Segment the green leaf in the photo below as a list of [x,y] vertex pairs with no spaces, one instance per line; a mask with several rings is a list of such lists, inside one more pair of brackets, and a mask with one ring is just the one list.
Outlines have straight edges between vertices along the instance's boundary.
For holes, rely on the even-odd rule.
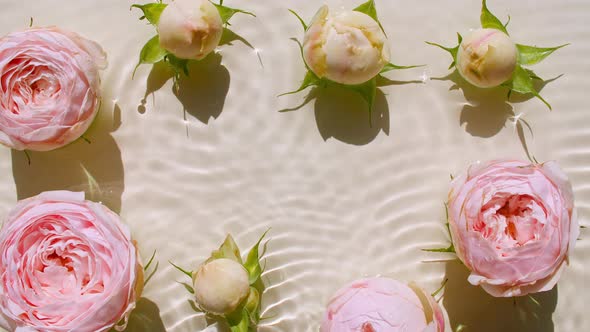
[[191,60],[187,59],[182,59],[177,57],[172,54],[167,54],[166,57],[166,61],[173,69],[177,75],[177,77],[180,73],[184,73],[184,75],[189,76],[189,68],[188,66]]
[[169,262],[170,264],[178,270],[192,279],[192,272],[190,272],[184,269],[170,261]]
[[380,73],[381,74],[394,70],[410,69],[413,68],[422,67],[425,65],[420,65],[402,66],[396,65],[392,63],[389,63],[384,66]]
[[481,22],[482,28],[489,28],[499,30],[507,34],[508,35],[507,29],[495,15],[491,13],[487,7],[486,0],[482,0],[482,10],[480,18]]
[[542,48],[533,46],[529,46],[520,44],[516,44],[519,54],[519,63],[522,65],[532,65],[536,64],[540,62],[557,50],[570,44],[561,45],[556,47]]
[[231,332],[248,332],[249,325],[250,321],[250,316],[247,310],[243,309],[241,314],[238,319],[232,319],[228,318],[228,324],[230,327]]
[[456,253],[455,249],[453,244],[451,243],[449,247],[445,248],[426,249],[422,249],[422,251],[428,252],[447,253]]
[[188,299],[187,301],[191,307],[195,312],[202,313],[204,312],[198,305],[196,302],[196,301]]
[[144,16],[141,17],[140,20],[147,19],[150,24],[154,25],[154,26],[158,24],[160,16],[163,11],[167,6],[167,4],[159,3],[150,3],[145,5],[133,4],[130,8],[138,8],[142,10]]
[[215,5],[219,12],[223,23],[229,25],[229,21],[235,14],[240,13],[256,17],[256,15],[251,12],[246,11],[244,10],[227,7],[220,4],[216,4],[212,3]]
[[355,11],[363,13],[369,16],[375,20],[378,24],[382,31],[384,32],[383,26],[382,26],[380,21],[379,21],[377,12],[374,0],[370,0],[365,3],[362,4],[353,10]]
[[260,264],[259,249],[260,244],[266,235],[270,230],[269,229],[262,235],[256,244],[252,247],[247,256],[246,262],[245,262],[244,266],[249,273],[249,279],[250,285],[253,285],[260,277],[262,273],[262,269]]
[[145,264],[144,271],[147,271],[154,260],[154,259],[156,255],[156,251],[155,249],[151,257],[146,265]]
[[156,262],[156,264],[154,268],[145,279],[144,282],[144,286],[148,286],[147,285],[151,279],[155,274],[158,270],[159,266],[159,262]]
[[449,279],[447,277],[441,284],[441,286],[434,292],[430,295],[434,298],[443,290],[447,283]]
[[296,90],[279,95],[279,97],[281,96],[293,94],[300,92],[311,86],[319,86],[321,82],[321,81],[312,71],[308,71],[300,87]]
[[189,284],[185,282],[177,282],[180,284],[191,294],[194,294],[195,292],[192,286]]
[[142,49],[139,57],[139,61],[134,70],[132,76],[133,77],[138,67],[142,64],[153,64],[163,60],[168,53],[167,51],[160,46],[159,40],[159,36],[156,35],[147,42]]
[[449,69],[453,68],[456,64],[458,51],[461,44],[463,38],[462,37],[458,32],[457,34],[458,44],[457,46],[452,48],[443,46],[439,44],[431,42],[426,42],[427,44],[438,47],[450,53],[454,61],[450,64]]
[[304,29],[304,31],[307,31],[308,27],[304,20],[293,10],[291,9],[287,9],[294,15],[295,15],[302,25]]
[[212,252],[210,259],[207,262],[217,259],[225,258],[233,260],[241,264],[243,264],[240,251],[232,236],[228,234],[225,240],[218,250]]
[[531,71],[524,68],[519,64],[517,64],[513,76],[512,80],[503,85],[508,87],[512,91],[514,91],[523,94],[531,94],[538,98],[545,103],[550,110],[552,109],[551,105],[545,100],[539,94],[534,87],[533,80],[534,73]]
[[365,3],[362,4],[354,9],[352,10],[363,13],[371,17],[376,21],[378,21],[377,11],[376,8],[374,0],[370,0]]

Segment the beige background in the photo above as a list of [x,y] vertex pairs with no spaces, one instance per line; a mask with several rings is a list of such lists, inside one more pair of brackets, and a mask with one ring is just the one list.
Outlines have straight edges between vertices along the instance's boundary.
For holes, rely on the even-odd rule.
[[[227,5],[254,11],[259,17],[236,16],[232,28],[254,46],[255,50],[239,42],[221,47],[219,54],[194,67],[176,97],[165,68],[141,66],[133,81],[131,75],[141,47],[154,33],[153,28],[138,20],[139,11],[129,11],[131,1],[31,0],[0,0],[0,34],[27,27],[31,16],[37,25],[60,25],[102,43],[109,56],[109,67],[103,74],[103,105],[99,119],[87,135],[92,144],[80,141],[52,153],[32,153],[29,167],[23,153],[0,148],[0,214],[5,215],[17,200],[50,189],[87,190],[83,167],[93,174],[101,189],[90,197],[105,202],[129,224],[146,260],[155,249],[161,266],[147,287],[129,331],[197,331],[207,327],[203,316],[192,312],[187,302],[189,295],[176,281],[183,278],[167,262],[194,267],[231,232],[246,250],[264,230],[272,226],[265,277],[268,289],[264,297],[264,320],[259,331],[317,331],[325,303],[338,287],[356,278],[381,274],[407,281],[414,280],[433,292],[445,277],[450,278],[443,302],[454,326],[466,324],[469,331],[562,332],[590,330],[586,301],[590,296],[589,279],[590,233],[585,229],[557,290],[536,296],[540,307],[527,299],[494,299],[466,282],[467,272],[457,263],[431,262],[452,256],[423,253],[419,249],[446,245],[443,206],[451,173],[459,173],[472,161],[506,157],[526,159],[522,138],[539,161],[557,159],[572,179],[581,223],[590,227],[590,127],[588,109],[590,62],[590,2],[585,0],[541,1],[494,0],[488,5],[503,21],[509,13],[512,18],[509,29],[516,42],[546,46],[573,43],[534,68],[544,79],[564,75],[544,88],[541,94],[555,106],[552,113],[537,99],[517,99],[505,104],[504,92],[454,88],[451,80],[421,80],[446,75],[450,56],[423,42],[427,40],[452,45],[456,34],[477,27],[481,2],[462,0],[376,1],[383,24],[392,44],[392,60],[397,64],[429,64],[424,68],[388,73],[389,79],[408,82],[381,88],[371,129],[361,101],[354,95],[329,90],[294,113],[276,112],[302,103],[306,93],[277,99],[277,95],[297,87],[305,72],[296,46],[289,38],[303,36],[298,21],[287,12],[290,7],[309,20],[319,5],[319,1],[226,0]],[[520,137],[510,116],[521,115],[530,123],[534,136],[525,131]],[[358,1],[328,0],[333,9],[356,7]]]

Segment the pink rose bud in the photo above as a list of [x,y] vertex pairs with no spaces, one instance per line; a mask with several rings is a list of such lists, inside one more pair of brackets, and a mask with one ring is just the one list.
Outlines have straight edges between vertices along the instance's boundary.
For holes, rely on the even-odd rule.
[[345,11],[335,15],[330,15],[328,6],[322,6],[312,21],[304,37],[303,50],[305,62],[314,73],[320,78],[326,78],[338,83],[352,85],[365,83],[378,75],[385,65],[389,63],[390,57],[389,43],[378,22],[366,14],[356,11]]
[[48,151],[64,146],[80,137],[89,127],[97,113],[100,94],[99,88],[100,84],[99,69],[106,68],[106,55],[99,45],[74,33],[54,27],[35,28],[13,33],[0,38],[0,121],[0,143],[18,150]]
[[408,286],[396,280],[385,278],[370,278],[356,281],[339,290],[330,301],[319,332],[404,332],[408,331],[417,332],[444,332],[444,316],[441,309],[431,296],[413,285]]
[[468,281],[474,285],[480,285],[490,294],[497,297],[510,297],[551,290],[556,284],[566,264],[568,256],[573,249],[579,231],[574,208],[574,199],[571,185],[567,177],[555,161],[541,164],[531,164],[519,161],[492,161],[487,163],[472,165],[465,173],[453,180],[449,196],[449,222],[454,245],[458,256],[471,272]]
[[165,49],[179,58],[200,60],[204,58],[217,47],[221,39],[223,32],[223,23],[218,10],[209,0],[174,0],[165,8],[160,17],[158,27],[159,38],[161,47]]
[[219,315],[232,314],[238,307],[248,296],[250,292],[249,276],[247,271],[242,264],[230,259],[223,258],[221,259],[216,259],[202,265],[193,276],[193,282],[196,300],[196,303],[207,312]]
[[7,217],[0,232],[0,326],[10,331],[29,332],[35,331],[54,332],[72,331],[81,332],[105,332],[115,327],[119,332],[125,327],[128,317],[140,294],[143,283],[143,271],[137,257],[137,252],[128,229],[113,212],[101,204],[84,200],[84,194],[65,191],[51,191],[20,201]]
[[515,44],[508,35],[501,31],[494,29],[477,29],[465,38],[460,45],[457,55],[457,68],[462,77],[475,86],[483,88],[488,88],[495,87],[511,79],[517,64],[518,51]]

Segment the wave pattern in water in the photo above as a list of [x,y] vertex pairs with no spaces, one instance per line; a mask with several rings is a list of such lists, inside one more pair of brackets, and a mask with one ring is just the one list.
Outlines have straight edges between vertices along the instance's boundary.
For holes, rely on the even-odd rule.
[[[447,0],[401,7],[399,2],[377,1],[381,20],[391,40],[393,61],[399,65],[428,64],[426,68],[388,73],[388,78],[399,82],[381,89],[372,128],[364,110],[353,109],[364,106],[357,97],[331,90],[292,113],[277,112],[303,103],[306,93],[279,98],[278,94],[297,88],[305,72],[293,37],[302,38],[302,29],[287,7],[310,19],[318,7],[317,1],[260,1],[228,0],[227,5],[252,10],[258,17],[236,16],[231,28],[252,46],[238,40],[219,48],[218,55],[191,68],[192,78],[183,80],[183,88],[174,95],[169,71],[162,67],[141,66],[131,80],[141,46],[154,34],[154,28],[138,20],[139,12],[128,10],[133,1],[98,1],[4,1],[1,26],[5,32],[25,27],[31,15],[39,25],[59,24],[100,42],[109,53],[109,67],[103,74],[105,124],[96,129],[97,137],[112,137],[99,156],[104,162],[90,164],[90,169],[106,168],[111,160],[122,169],[98,179],[101,186],[117,185],[106,201],[118,203],[123,219],[130,225],[146,260],[155,249],[160,267],[143,294],[157,306],[148,315],[157,322],[149,332],[205,330],[207,323],[203,315],[193,312],[188,303],[189,295],[178,282],[184,277],[166,262],[170,261],[194,269],[230,232],[245,251],[271,226],[264,278],[267,285],[260,331],[317,331],[326,302],[341,285],[359,277],[381,275],[418,283],[433,292],[450,270],[462,275],[454,265],[427,262],[449,257],[422,253],[421,249],[446,245],[443,206],[451,175],[462,171],[471,161],[495,158],[526,158],[515,127],[506,117],[522,113],[534,132],[526,143],[538,160],[558,159],[573,181],[581,223],[590,227],[590,124],[587,119],[585,76],[590,75],[590,60],[581,56],[590,48],[588,24],[590,5],[584,0],[567,0],[557,8],[549,1],[526,2],[493,1],[492,9],[504,18],[510,12],[512,36],[520,42],[547,46],[573,42],[537,68],[543,78],[567,74],[544,88],[543,95],[554,105],[555,112],[548,112],[542,103],[534,99],[506,104],[493,93],[474,94],[447,80],[421,80],[425,77],[444,77],[448,72],[449,55],[422,43],[426,40],[452,45],[456,31],[464,32],[478,25],[479,2]],[[588,297],[586,260],[590,257],[589,231],[583,230],[571,263],[560,284],[551,324],[558,332],[590,329],[582,303]],[[0,207],[4,213],[14,204],[17,189],[33,191],[41,187],[25,176],[13,176],[10,168],[22,167],[3,149],[1,184],[10,189],[0,192]],[[463,289],[476,300],[482,295],[460,282],[450,282],[451,293]],[[326,2],[334,8],[353,8],[356,1],[334,0]],[[65,151],[75,162],[80,145]],[[65,173],[63,182],[75,187],[84,183],[70,183]]]

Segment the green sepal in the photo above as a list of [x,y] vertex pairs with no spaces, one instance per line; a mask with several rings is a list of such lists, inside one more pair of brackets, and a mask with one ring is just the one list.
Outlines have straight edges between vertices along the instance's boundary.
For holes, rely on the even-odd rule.
[[293,10],[292,9],[288,9],[292,14],[296,16],[296,17],[302,25],[304,29],[305,32],[306,30],[307,32],[308,26],[298,13],[297,13]]
[[282,96],[294,94],[303,91],[309,87],[316,86],[322,86],[322,80],[314,73],[310,69],[305,62],[303,51],[303,46],[299,40],[295,38],[290,39],[294,41],[299,45],[300,54],[307,70],[306,74],[302,83],[299,88],[293,91],[287,92],[279,95],[279,97]]
[[500,20],[493,14],[489,10],[487,7],[486,0],[482,0],[482,9],[480,19],[482,28],[489,28],[499,30],[503,32],[508,35],[508,32],[506,28],[507,22],[506,25],[502,24]]
[[168,52],[160,46],[159,40],[159,36],[156,35],[149,40],[143,47],[140,53],[139,61],[135,68],[133,72],[132,77],[134,76],[137,69],[141,64],[153,64],[161,61],[167,56]]
[[355,11],[360,12],[365,14],[369,16],[375,20],[378,24],[382,31],[384,32],[384,30],[378,18],[376,6],[374,0],[370,0],[365,3],[362,4],[354,9],[352,10]]
[[249,327],[250,323],[250,316],[247,310],[248,309],[243,308],[239,316],[233,317],[226,317],[227,322],[230,328],[231,332],[248,332]]
[[516,44],[518,50],[519,60],[520,65],[532,65],[536,64],[540,62],[550,55],[555,51],[570,44],[564,44],[556,47],[542,48],[533,46],[529,46],[520,44]]
[[430,294],[432,298],[435,298],[438,294],[442,292],[448,282],[449,279],[447,277],[441,284],[441,286],[436,290],[432,293]]
[[444,248],[426,249],[422,249],[422,251],[428,252],[447,253],[456,253],[455,249],[453,244],[451,243],[449,247]]
[[376,95],[377,87],[377,77],[374,78],[362,84],[358,85],[344,85],[357,93],[365,100],[368,105],[369,109],[369,113],[371,113]]
[[146,286],[158,270],[159,266],[159,261],[156,261],[155,265],[151,271],[150,273],[149,270],[153,263],[155,259],[156,255],[156,250],[154,250],[154,251],[148,262],[143,268],[144,272],[144,276],[147,272],[147,277],[144,277],[144,287]]
[[138,4],[133,4],[130,8],[138,8],[142,10],[144,16],[140,17],[140,20],[148,19],[147,20],[149,23],[155,26],[158,24],[160,16],[163,11],[167,6],[167,4],[159,3],[150,3],[142,5]]
[[193,273],[184,269],[170,261],[169,262],[170,264],[179,271],[186,275],[187,276],[192,279],[193,275]]
[[454,245],[452,234],[450,230],[449,213],[448,209],[448,205],[449,204],[445,203],[445,208],[446,222],[445,226],[451,243],[450,243],[449,247],[436,248],[432,249],[422,249],[422,251],[428,252],[449,253],[455,253],[456,255],[456,251]]
[[438,47],[450,53],[453,59],[453,61],[450,65],[448,69],[452,68],[456,65],[457,61],[457,57],[458,51],[463,39],[461,35],[457,33],[458,44],[457,46],[452,48],[443,46],[439,44],[431,42],[426,42],[427,44]]
[[552,111],[552,107],[545,99],[543,99],[535,88],[533,83],[533,79],[539,80],[540,78],[530,70],[524,68],[519,64],[517,64],[515,69],[511,80],[501,85],[509,88],[511,93],[513,91],[522,94],[531,94],[540,99]]
[[262,235],[256,244],[252,247],[247,256],[246,263],[245,261],[244,266],[249,274],[249,281],[250,285],[254,285],[260,277],[262,273],[262,268],[260,264],[259,247],[261,242],[270,230],[269,229]]
[[213,4],[218,10],[222,20],[223,24],[230,25],[229,21],[235,14],[240,13],[256,17],[256,15],[251,12],[239,9],[227,7],[222,5],[223,4],[217,4],[213,3]]
[[381,74],[394,70],[399,70],[415,68],[420,67],[424,67],[424,65],[420,65],[402,66],[396,65],[392,63],[387,63],[381,71],[380,74]]
[[180,73],[184,73],[184,75],[189,76],[189,68],[188,66],[191,60],[187,59],[182,59],[177,57],[170,53],[168,53],[165,58],[166,63],[168,63],[172,68],[178,77]]
[[279,98],[281,96],[293,94],[300,92],[308,88],[309,87],[316,86],[320,86],[321,82],[321,78],[320,80],[312,71],[308,70],[300,87],[297,89],[293,91],[287,92],[280,95],[279,94]]
[[155,249],[152,255],[148,261],[148,262],[144,267],[144,271],[147,271],[153,262],[155,258],[156,254],[156,250]]
[[245,303],[244,307],[250,315],[250,321],[253,325],[257,325],[260,320],[260,311],[261,307],[260,294],[258,290],[254,287],[250,287],[250,292],[248,297]]
[[177,282],[180,284],[191,294],[194,294],[195,292],[192,286],[189,284],[185,282]]
[[210,258],[205,262],[207,263],[211,261],[216,259],[220,259],[224,258],[233,260],[239,263],[239,264],[243,264],[240,251],[232,236],[228,234],[225,240],[218,250],[213,251]]

